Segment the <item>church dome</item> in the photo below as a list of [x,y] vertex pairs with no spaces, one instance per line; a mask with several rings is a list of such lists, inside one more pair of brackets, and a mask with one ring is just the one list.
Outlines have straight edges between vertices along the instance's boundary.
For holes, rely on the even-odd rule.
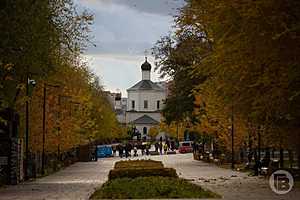
[[141,69],[144,71],[151,71],[151,65],[147,60],[147,58],[144,63],[141,65]]

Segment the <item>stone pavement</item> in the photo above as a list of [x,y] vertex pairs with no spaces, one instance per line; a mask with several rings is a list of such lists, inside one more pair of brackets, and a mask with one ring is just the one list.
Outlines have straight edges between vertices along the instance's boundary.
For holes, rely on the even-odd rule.
[[262,177],[251,177],[244,173],[218,167],[213,164],[211,164],[200,161],[193,160],[192,154],[175,154],[177,155],[159,156],[152,156],[151,159],[159,160],[163,162],[165,166],[175,168],[180,177],[187,179],[191,181],[196,184],[198,184],[205,188],[209,189],[221,195],[222,195],[223,199],[230,200],[290,200],[296,200],[300,199],[300,188],[293,188],[292,191],[287,194],[283,195],[277,195],[270,189],[268,181]]
[[58,172],[31,182],[28,182],[14,186],[9,186],[0,189],[0,200],[28,200],[61,199],[65,200],[88,199],[91,194],[106,181],[109,170],[113,167],[114,163],[117,159],[111,158],[107,158],[109,159],[98,160],[98,162],[79,162],[72,165]]
[[[296,200],[300,199],[300,192],[299,188],[293,190],[289,193],[285,195],[277,195],[270,190],[268,181],[263,178],[254,177],[250,177],[245,173],[225,169],[200,161],[193,160],[192,154],[177,154],[176,155],[146,156],[130,159],[150,159],[163,161],[164,165],[168,167],[172,167],[176,169],[179,176],[189,180],[194,183],[218,193],[223,196],[223,199],[228,200]],[[16,186],[8,186],[4,188],[0,188],[0,200],[25,200],[60,199],[64,200],[83,199],[88,199],[90,195],[106,181],[108,173],[116,161],[120,160],[120,158],[109,158],[102,159],[97,162],[77,163],[58,172],[31,182],[27,182]]]

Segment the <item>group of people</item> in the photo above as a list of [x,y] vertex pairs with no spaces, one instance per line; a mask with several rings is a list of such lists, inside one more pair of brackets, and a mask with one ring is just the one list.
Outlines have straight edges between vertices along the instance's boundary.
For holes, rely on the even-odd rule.
[[112,151],[113,149],[113,154],[115,157],[117,153],[117,151],[120,158],[125,157],[127,158],[131,156],[133,150],[133,156],[138,156],[138,149],[140,149],[142,153],[142,155],[150,155],[149,151],[151,146],[149,145],[151,144],[144,144],[137,145],[129,143],[125,143],[127,144],[120,144],[116,146],[113,146]]
[[162,155],[164,150],[164,154],[168,154],[166,153],[171,150],[172,151],[176,150],[175,149],[175,142],[173,141],[169,142],[171,141],[167,140],[166,141],[165,143],[161,142],[163,141],[157,142],[154,144],[155,148],[155,151],[157,152],[159,151],[160,155]]
[[[125,157],[127,158],[133,155],[134,157],[138,156],[138,150],[142,151],[141,152],[141,155],[150,155],[151,144],[150,143],[138,144],[133,144],[129,142],[124,144],[119,144],[115,146],[112,146],[113,155],[116,156],[118,151],[118,156],[122,158]],[[155,149],[155,152],[159,152],[160,155],[165,154],[167,154],[168,151],[174,151],[175,149],[175,142],[173,141],[168,141],[167,139],[167,141],[163,143],[162,141],[158,142],[157,141],[154,145]]]

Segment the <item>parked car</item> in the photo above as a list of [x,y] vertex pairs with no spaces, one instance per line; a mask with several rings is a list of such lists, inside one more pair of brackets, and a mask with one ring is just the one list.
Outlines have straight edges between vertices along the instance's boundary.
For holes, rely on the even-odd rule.
[[179,153],[189,153],[193,152],[192,143],[191,141],[185,141],[183,142],[179,142]]
[[98,145],[97,148],[97,158],[112,157],[113,155],[112,146],[110,145]]

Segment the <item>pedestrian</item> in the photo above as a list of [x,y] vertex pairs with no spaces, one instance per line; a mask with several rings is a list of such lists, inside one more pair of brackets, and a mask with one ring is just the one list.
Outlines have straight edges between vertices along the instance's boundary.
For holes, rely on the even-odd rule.
[[150,146],[147,142],[146,147],[146,155],[149,155],[149,152]]
[[125,148],[125,157],[128,158],[129,156],[130,147],[129,143],[126,143]]
[[254,172],[257,177],[259,175],[260,167],[260,160],[258,158],[258,153],[259,153],[256,149],[254,152],[254,161],[255,159]]
[[145,153],[145,145],[143,144],[141,146],[141,150],[143,156]]
[[113,152],[113,156],[116,156],[117,147],[118,146],[114,145],[112,147]]
[[118,145],[119,157],[122,158],[123,156],[123,145],[121,144]]
[[166,143],[164,145],[164,154],[167,154],[168,147]]
[[137,151],[137,147],[135,145],[134,150],[134,156],[137,157],[138,156]]
[[193,153],[196,153],[196,148],[195,141],[193,141],[192,144]]
[[171,150],[174,151],[175,149],[175,143],[173,139],[171,142]]
[[158,152],[159,147],[159,143],[157,141],[155,144],[155,152]]
[[161,141],[159,144],[160,155],[162,155],[162,150],[163,146]]
[[99,160],[98,159],[97,152],[97,146],[95,146],[94,153],[95,158],[94,156],[95,161]]
[[167,138],[166,143],[166,144],[168,148],[169,151],[170,147],[170,142]]

